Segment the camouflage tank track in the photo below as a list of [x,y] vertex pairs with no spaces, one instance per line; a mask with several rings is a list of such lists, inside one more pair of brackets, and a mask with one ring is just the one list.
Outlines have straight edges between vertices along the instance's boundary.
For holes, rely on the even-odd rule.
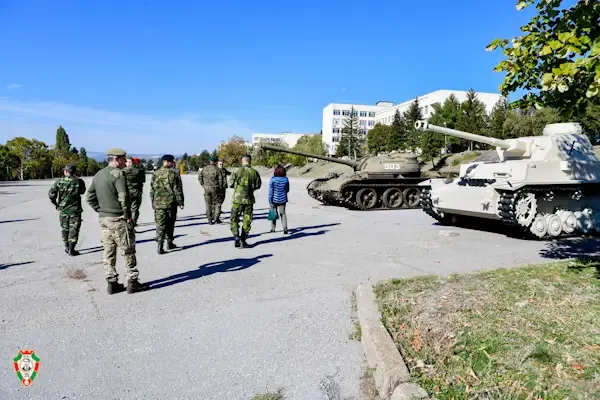
[[515,216],[515,205],[520,194],[531,193],[535,194],[538,199],[550,193],[564,193],[573,194],[579,190],[581,193],[581,198],[590,198],[600,196],[600,184],[575,184],[573,185],[561,185],[525,186],[515,191],[499,190],[500,198],[498,205],[499,215],[505,226],[518,230],[527,239],[542,240],[562,238],[590,236],[595,233],[591,231],[586,234],[576,231],[570,234],[563,232],[558,236],[554,237],[547,234],[543,237],[539,238],[530,231],[529,227],[525,227],[518,223]]
[[[414,188],[421,192],[421,187],[416,185],[421,182],[426,180],[428,178],[418,178],[416,179],[407,179],[414,183],[399,183],[394,182],[386,183],[352,182],[342,185],[341,191],[343,193],[350,189],[352,194],[350,197],[345,199],[345,205],[350,208],[363,211],[394,210],[400,210],[417,209],[421,208],[418,200],[414,206],[408,206],[404,200],[402,206],[397,208],[390,207],[386,207],[383,203],[381,195],[386,190],[390,188],[396,188],[402,190],[409,188]],[[358,205],[355,200],[357,192],[364,188],[374,188],[379,194],[377,203],[376,203],[375,207],[366,209]]]

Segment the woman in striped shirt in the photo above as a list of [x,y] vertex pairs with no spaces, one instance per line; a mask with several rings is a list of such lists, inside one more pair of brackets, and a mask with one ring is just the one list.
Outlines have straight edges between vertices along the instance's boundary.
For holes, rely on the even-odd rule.
[[[286,170],[282,165],[278,164],[274,170],[274,174],[269,183],[269,205],[276,210],[282,222],[284,234],[288,234],[287,218],[286,213],[286,204],[288,201],[287,193],[289,192],[289,181],[286,175]],[[275,232],[276,222],[274,219],[271,223],[271,232]]]

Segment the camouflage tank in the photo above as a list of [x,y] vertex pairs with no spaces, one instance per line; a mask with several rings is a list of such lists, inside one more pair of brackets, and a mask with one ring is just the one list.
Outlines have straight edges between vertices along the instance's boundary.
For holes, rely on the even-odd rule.
[[414,127],[418,130],[435,132],[495,146],[498,157],[498,161],[482,162],[473,162],[461,165],[458,179],[432,179],[420,183],[422,209],[433,218],[445,224],[452,225],[459,224],[461,220],[473,219],[480,225],[498,221],[503,228],[513,227],[525,237],[545,239],[563,236],[580,236],[600,231],[600,160],[595,154],[591,143],[579,123],[558,123],[546,125],[541,136],[525,137],[503,140],[459,131],[429,124],[424,121],[417,121]]
[[398,209],[410,209],[419,208],[420,188],[416,185],[428,178],[422,176],[416,154],[393,153],[382,156],[365,157],[355,161],[317,155],[270,145],[263,144],[258,147],[267,150],[288,153],[345,165],[353,168],[354,173],[331,173],[326,177],[313,180],[307,186],[308,195],[324,204],[340,206],[353,209],[367,210]]

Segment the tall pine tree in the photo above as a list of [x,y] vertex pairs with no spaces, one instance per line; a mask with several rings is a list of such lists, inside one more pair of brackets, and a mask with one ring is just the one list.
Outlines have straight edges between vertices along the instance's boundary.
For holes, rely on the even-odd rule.
[[71,146],[68,135],[65,130],[62,126],[59,126],[59,127],[56,132],[56,142],[55,149],[59,154],[63,154],[71,151]]
[[400,113],[398,109],[397,109],[394,115],[393,121],[389,131],[389,138],[387,144],[387,151],[401,150],[405,150],[407,147],[407,129],[406,122]]
[[[477,98],[477,95],[472,88],[467,94],[467,98],[461,105],[461,112],[457,124],[457,129],[471,133],[482,135],[487,134],[487,128],[488,116],[484,103]],[[480,148],[486,147],[486,145],[475,143],[461,139],[461,143],[464,147],[468,147],[472,151],[475,147]]]
[[506,120],[509,108],[509,104],[506,97],[502,96],[496,103],[493,108],[490,117],[490,125],[489,127],[491,136],[498,138],[505,138],[504,131],[504,123]]
[[86,149],[82,146],[79,151],[79,156],[78,171],[81,176],[83,176],[87,175],[88,171],[88,159]]
[[419,132],[415,130],[414,126],[416,121],[424,119],[423,118],[418,98],[416,98],[410,105],[408,109],[404,114],[404,120],[407,128],[406,131],[406,149],[414,153],[419,145]]
[[356,159],[362,156],[362,152],[365,139],[361,132],[360,120],[357,111],[352,107],[350,111],[350,115],[345,118],[343,122],[342,133],[338,147],[336,151],[336,157],[348,156],[353,159]]

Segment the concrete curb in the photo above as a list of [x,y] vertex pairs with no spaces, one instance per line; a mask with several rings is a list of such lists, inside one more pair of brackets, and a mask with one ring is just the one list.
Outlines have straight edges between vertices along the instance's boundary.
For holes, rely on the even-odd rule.
[[428,394],[419,385],[409,382],[410,374],[406,365],[387,330],[381,322],[381,315],[376,304],[372,284],[360,284],[356,290],[356,302],[358,318],[361,330],[361,340],[368,366],[374,370],[373,376],[380,398],[386,400],[396,400],[429,399]]

